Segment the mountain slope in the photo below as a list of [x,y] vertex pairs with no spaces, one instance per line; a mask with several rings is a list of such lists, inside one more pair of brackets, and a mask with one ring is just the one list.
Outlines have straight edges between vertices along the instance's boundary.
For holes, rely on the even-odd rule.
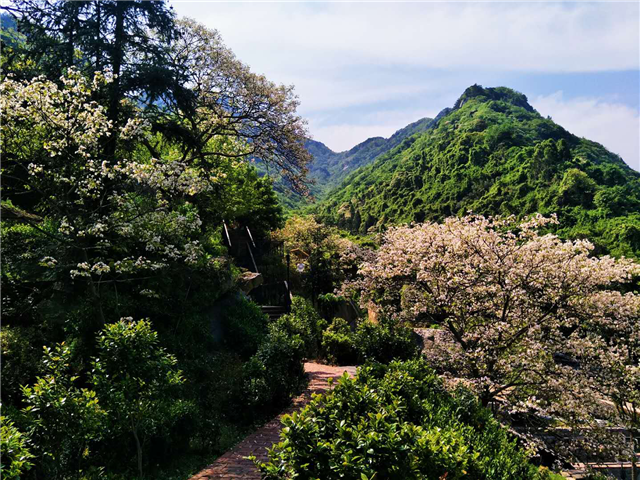
[[558,232],[567,237],[590,237],[600,250],[620,255],[640,256],[640,175],[625,164],[622,159],[599,144],[573,135],[549,119],[544,118],[530,106],[525,95],[504,87],[485,88],[475,85],[466,90],[451,109],[441,112],[425,133],[411,138],[366,166],[354,172],[315,209],[321,220],[358,233],[365,233],[371,228],[379,230],[390,224],[440,220],[451,215],[462,215],[469,211],[486,215],[504,214],[557,213],[561,222]]
[[[397,131],[387,139],[380,137],[372,137],[357,145],[348,151],[334,152],[321,142],[308,139],[305,145],[307,149],[313,156],[313,160],[309,166],[309,175],[315,182],[311,189],[313,196],[318,200],[323,198],[327,191],[338,186],[345,177],[357,169],[370,163],[376,158],[397,146],[405,139],[415,134],[427,131],[433,123],[433,119],[423,118]],[[290,192],[286,186],[276,183],[275,187],[282,202],[290,208],[301,206],[305,204],[303,199]]]

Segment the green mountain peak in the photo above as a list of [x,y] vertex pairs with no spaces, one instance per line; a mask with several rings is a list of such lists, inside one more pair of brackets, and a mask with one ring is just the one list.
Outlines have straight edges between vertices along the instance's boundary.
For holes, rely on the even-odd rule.
[[390,225],[414,222],[439,221],[451,215],[465,215],[469,210],[479,214],[524,216],[538,212],[544,214],[557,213],[562,224],[558,233],[568,238],[590,238],[600,252],[640,257],[640,173],[634,171],[619,157],[598,143],[575,136],[551,120],[540,115],[529,103],[525,95],[505,87],[487,88],[475,84],[465,90],[452,108],[446,108],[420,133],[407,138],[366,165],[349,174],[339,187],[328,193],[315,210],[321,220],[361,235],[372,229],[380,231]]
[[480,102],[497,101],[501,101],[510,103],[515,106],[521,107],[530,112],[535,112],[534,108],[529,104],[526,95],[523,94],[507,87],[491,87],[485,88],[478,84],[474,84],[465,90],[455,103],[453,108],[457,109],[463,106],[468,100],[475,99]]

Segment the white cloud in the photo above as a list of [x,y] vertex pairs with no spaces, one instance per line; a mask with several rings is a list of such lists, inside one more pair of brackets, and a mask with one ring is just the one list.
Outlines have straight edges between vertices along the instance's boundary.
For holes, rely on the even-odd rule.
[[627,164],[636,170],[640,172],[640,118],[638,110],[623,104],[596,97],[584,98],[564,99],[563,92],[560,91],[548,96],[539,96],[530,102],[543,116],[550,115],[556,123],[561,125],[572,133],[600,143],[613,152],[621,156]]
[[[336,2],[331,3],[193,2],[172,0],[177,12],[218,30],[229,47],[253,70],[276,82],[294,85],[301,101],[299,112],[308,119],[312,136],[337,151],[347,149],[371,136],[385,136],[425,115],[414,110],[421,108],[439,109],[452,104],[465,87],[481,78],[499,78],[501,74],[515,75],[610,72],[639,69],[640,65],[640,7],[638,3],[597,2],[451,3],[378,3]],[[538,98],[535,106],[572,132],[600,142],[623,157],[634,168],[640,170],[638,147],[638,112],[623,104],[602,100],[595,91],[590,99],[566,100],[560,95]]]
[[211,27],[218,29],[229,45],[240,57],[258,70],[268,74],[302,69],[308,71],[358,64],[391,65],[406,65],[445,69],[472,68],[531,71],[575,72],[632,69],[638,67],[638,4],[578,3],[455,4],[439,3],[213,3],[173,2],[179,14],[191,16]]
[[354,146],[371,137],[389,137],[398,130],[422,118],[427,117],[433,118],[438,113],[418,110],[403,110],[401,111],[378,111],[363,115],[361,119],[364,124],[355,124],[343,123],[326,125],[326,119],[310,119],[310,130],[313,135],[313,139],[322,142],[336,152],[348,150]]

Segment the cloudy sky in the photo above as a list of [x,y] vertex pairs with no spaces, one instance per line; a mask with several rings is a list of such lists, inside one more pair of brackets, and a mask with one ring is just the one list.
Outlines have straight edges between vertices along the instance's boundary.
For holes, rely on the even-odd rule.
[[398,129],[425,116],[434,117],[443,107],[451,106],[467,86],[477,83],[486,86],[508,86],[526,94],[534,107],[573,133],[599,142],[622,157],[632,167],[640,172],[640,4],[636,2],[514,2],[506,3],[484,2],[219,2],[171,0],[178,15],[191,17],[220,32],[226,44],[255,71],[276,82],[294,85],[301,101],[300,112],[308,120],[311,136],[337,151],[346,150],[372,136],[388,136]]

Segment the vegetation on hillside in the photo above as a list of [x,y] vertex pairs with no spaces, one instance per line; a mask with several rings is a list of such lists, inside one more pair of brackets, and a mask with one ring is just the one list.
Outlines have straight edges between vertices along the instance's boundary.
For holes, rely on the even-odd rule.
[[543,118],[529,105],[525,96],[507,88],[483,88],[477,85],[468,88],[451,109],[446,109],[428,131],[407,140],[391,151],[353,173],[316,208],[319,220],[356,233],[365,233],[372,229],[379,231],[389,225],[425,221],[439,221],[451,215],[464,215],[469,211],[485,215],[514,214],[521,217],[532,213],[557,214],[560,222],[555,231],[565,238],[588,238],[596,245],[596,253],[606,252],[635,257],[640,256],[640,173],[634,171],[619,158],[597,143],[574,136],[548,118]]
[[[387,140],[375,138],[339,155],[309,140],[293,89],[255,75],[226,48],[218,34],[189,19],[178,20],[164,1],[114,1],[17,0],[5,6],[1,39],[2,177],[2,359],[1,474],[9,479],[184,478],[198,471],[288,404],[305,386],[304,361],[312,359],[337,363],[368,363],[354,380],[343,379],[328,396],[315,398],[304,412],[286,419],[283,441],[260,467],[268,478],[321,477],[549,478],[549,472],[532,465],[570,457],[563,445],[549,445],[551,460],[539,455],[540,440],[564,428],[586,453],[593,449],[628,460],[634,446],[603,442],[592,434],[640,436],[638,385],[640,297],[635,290],[640,267],[631,260],[596,255],[605,250],[630,256],[638,254],[639,178],[618,157],[540,117],[522,95],[507,89],[469,88],[452,109],[404,128]],[[387,224],[438,219],[444,221],[389,229],[382,235],[360,241],[311,216],[291,216],[286,223],[268,170],[278,172],[277,189],[285,184],[302,195],[308,191],[309,148],[318,160],[312,170],[321,191],[355,168],[378,159],[354,173],[319,210],[323,218],[355,233],[386,229]],[[260,277],[239,267],[244,250],[231,246],[235,226],[251,226],[245,246],[257,271],[250,244],[270,245],[259,259],[263,277],[285,272],[292,288],[253,296],[286,303],[259,307],[246,296]],[[426,324],[446,339],[423,354],[413,326]],[[468,209],[516,214],[505,218],[447,218]],[[597,245],[541,234],[551,228],[566,237],[594,236]],[[515,218],[537,211],[559,211],[558,220],[538,216],[520,221]]]
[[[366,140],[347,151],[335,152],[330,149],[320,142],[312,140],[306,140],[305,147],[313,159],[309,162],[309,178],[314,182],[310,188],[311,193],[316,201],[323,199],[330,190],[338,186],[351,173],[357,169],[370,163],[383,154],[394,148],[407,138],[428,130],[433,125],[433,120],[429,118],[423,118],[397,131],[390,138],[374,137]],[[282,203],[286,208],[294,210],[306,206],[309,202],[304,198],[287,189],[285,184],[276,181],[275,188]]]

